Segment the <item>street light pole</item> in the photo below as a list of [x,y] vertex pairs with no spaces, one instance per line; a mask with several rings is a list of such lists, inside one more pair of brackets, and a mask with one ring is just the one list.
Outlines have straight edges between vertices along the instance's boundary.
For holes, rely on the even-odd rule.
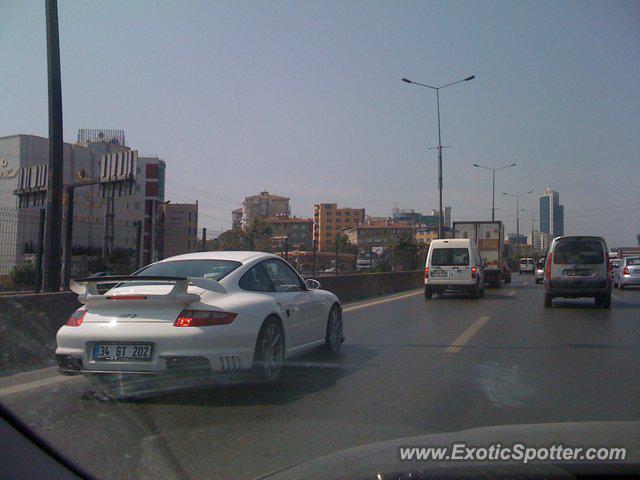
[[516,198],[516,211],[517,217],[516,215],[517,229],[516,233],[517,249],[517,258],[519,262],[520,250],[519,225],[519,210],[520,212],[519,203],[519,199],[521,196],[525,196],[533,193],[533,190],[524,193],[515,194],[503,192],[503,196],[504,195]]
[[406,78],[402,78],[403,82],[429,88],[436,91],[437,111],[438,135],[438,180],[439,202],[439,213],[438,234],[438,238],[443,238],[444,228],[443,201],[443,180],[442,149],[440,113],[439,100],[439,91],[444,88],[463,82],[472,80],[476,77],[473,75],[466,78],[438,87],[431,86],[426,84],[415,82]]
[[495,175],[496,171],[512,167],[518,165],[515,163],[496,168],[489,167],[473,163],[473,166],[484,169],[492,171],[492,209],[491,207],[492,213],[492,221],[495,221]]

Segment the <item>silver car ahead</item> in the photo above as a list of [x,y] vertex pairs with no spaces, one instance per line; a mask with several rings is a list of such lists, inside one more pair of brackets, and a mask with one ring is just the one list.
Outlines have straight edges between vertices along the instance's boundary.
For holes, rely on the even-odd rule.
[[618,267],[614,272],[614,286],[620,289],[623,289],[628,286],[633,285],[640,285],[640,257],[628,257],[622,259]]
[[556,238],[552,242],[547,257],[544,282],[545,296],[545,307],[551,307],[553,298],[558,297],[572,298],[585,297],[594,297],[597,306],[610,309],[612,284],[611,265],[608,256],[608,250],[604,239],[596,236],[564,236]]

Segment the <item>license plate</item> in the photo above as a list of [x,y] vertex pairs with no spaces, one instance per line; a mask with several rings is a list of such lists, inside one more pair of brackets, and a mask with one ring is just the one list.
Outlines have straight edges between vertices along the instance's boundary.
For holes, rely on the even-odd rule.
[[432,272],[432,276],[441,278],[443,277],[447,277],[447,272],[446,272],[434,271],[436,272]]
[[93,348],[93,359],[103,361],[128,360],[151,360],[152,350],[151,345],[145,344],[95,344]]
[[593,274],[593,270],[585,269],[568,269],[563,272],[565,276],[589,276]]

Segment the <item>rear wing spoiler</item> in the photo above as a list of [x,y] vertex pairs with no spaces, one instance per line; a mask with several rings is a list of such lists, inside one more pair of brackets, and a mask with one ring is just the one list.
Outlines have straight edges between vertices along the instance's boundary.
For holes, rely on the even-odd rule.
[[[188,287],[192,285],[210,291],[220,293],[227,293],[225,288],[218,282],[210,278],[196,277],[137,276],[120,275],[116,276],[90,277],[70,280],[70,289],[78,295],[79,303],[90,304],[106,303],[117,300],[141,300],[183,303],[188,304],[200,300],[200,295],[188,292]],[[173,283],[173,288],[166,294],[151,294],[119,293],[112,295],[99,294],[98,284],[117,284],[122,287],[128,284],[141,284],[158,283],[162,284]]]

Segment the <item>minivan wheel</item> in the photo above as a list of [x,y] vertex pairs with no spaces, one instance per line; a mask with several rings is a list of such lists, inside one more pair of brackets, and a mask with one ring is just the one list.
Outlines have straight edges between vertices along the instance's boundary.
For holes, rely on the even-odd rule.
[[625,287],[624,286],[622,283],[619,283],[619,287],[617,287],[621,290],[624,290]]
[[430,289],[426,288],[425,287],[424,292],[425,299],[431,299],[433,295],[432,291]]
[[545,308],[550,308],[552,307],[552,303],[553,297],[551,294],[545,294],[544,299],[544,304]]
[[611,307],[611,296],[610,294],[608,295],[596,296],[595,299],[595,305],[601,308],[608,309]]

